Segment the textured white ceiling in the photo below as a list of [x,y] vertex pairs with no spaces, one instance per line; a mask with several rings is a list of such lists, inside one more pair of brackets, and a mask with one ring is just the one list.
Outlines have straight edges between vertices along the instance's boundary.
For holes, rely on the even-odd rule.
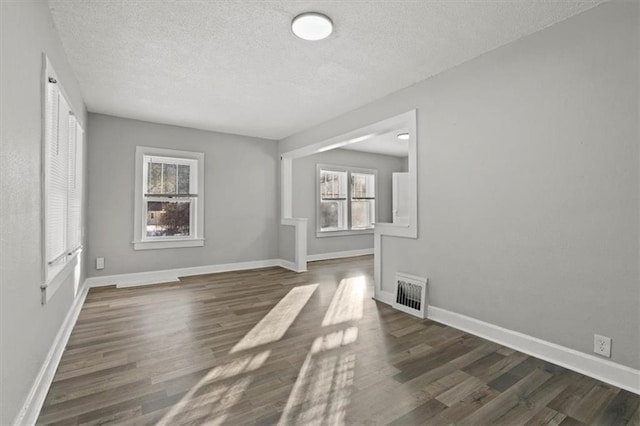
[[[318,1],[269,1],[247,0],[210,1],[128,0],[49,0],[50,8],[71,65],[79,81],[89,111],[143,120],[275,139],[279,139],[349,111],[594,6],[604,0],[560,0]],[[298,39],[290,31],[291,18],[304,11],[318,11],[330,15],[335,25],[334,33],[327,40],[311,42]]]

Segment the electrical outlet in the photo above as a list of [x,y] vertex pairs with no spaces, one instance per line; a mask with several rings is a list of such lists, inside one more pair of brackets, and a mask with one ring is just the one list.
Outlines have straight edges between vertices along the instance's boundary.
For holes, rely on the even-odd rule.
[[104,269],[104,257],[99,257],[97,258],[96,259],[96,268],[97,270],[101,270]]
[[599,355],[611,358],[611,338],[595,334],[594,337],[594,352]]

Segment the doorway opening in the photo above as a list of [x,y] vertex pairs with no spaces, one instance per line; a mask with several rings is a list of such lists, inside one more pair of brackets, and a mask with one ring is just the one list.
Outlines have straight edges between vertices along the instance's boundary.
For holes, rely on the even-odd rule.
[[382,256],[381,245],[382,235],[417,239],[417,140],[416,109],[405,113],[281,154],[281,175],[282,213],[281,222],[291,235],[292,247],[287,247],[290,254],[290,269],[300,272],[305,271],[307,261],[368,254],[374,254],[376,296],[379,292]]

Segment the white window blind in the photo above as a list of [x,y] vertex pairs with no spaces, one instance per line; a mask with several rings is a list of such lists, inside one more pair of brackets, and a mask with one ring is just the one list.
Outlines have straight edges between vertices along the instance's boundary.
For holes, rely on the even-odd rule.
[[43,211],[44,223],[42,248],[43,252],[44,274],[42,287],[43,291],[43,304],[47,301],[79,262],[77,254],[80,250],[82,242],[83,149],[84,143],[84,133],[66,98],[65,93],[49,61],[45,59],[44,91],[43,150]]
[[52,265],[63,261],[66,254],[67,191],[68,179],[68,145],[67,141],[68,129],[68,106],[64,97],[60,95],[59,90],[56,84],[47,84],[49,96],[47,103],[47,121],[49,130],[46,142],[47,161],[45,178],[47,186],[46,191],[46,256],[48,264]]
[[82,168],[83,150],[83,132],[78,123],[74,115],[69,116],[69,160],[68,203],[67,234],[67,246],[70,251],[74,251],[81,246],[82,212],[82,182],[83,172]]

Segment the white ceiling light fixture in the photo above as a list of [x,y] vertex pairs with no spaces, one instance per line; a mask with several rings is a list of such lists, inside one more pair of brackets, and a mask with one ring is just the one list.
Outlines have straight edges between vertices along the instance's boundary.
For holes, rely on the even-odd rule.
[[400,140],[409,140],[410,138],[410,137],[409,133],[401,133],[397,135],[397,138]]
[[316,12],[307,12],[297,15],[293,20],[291,26],[293,33],[298,37],[305,40],[314,41],[325,39],[327,37],[333,32],[333,24],[330,18],[323,14]]

